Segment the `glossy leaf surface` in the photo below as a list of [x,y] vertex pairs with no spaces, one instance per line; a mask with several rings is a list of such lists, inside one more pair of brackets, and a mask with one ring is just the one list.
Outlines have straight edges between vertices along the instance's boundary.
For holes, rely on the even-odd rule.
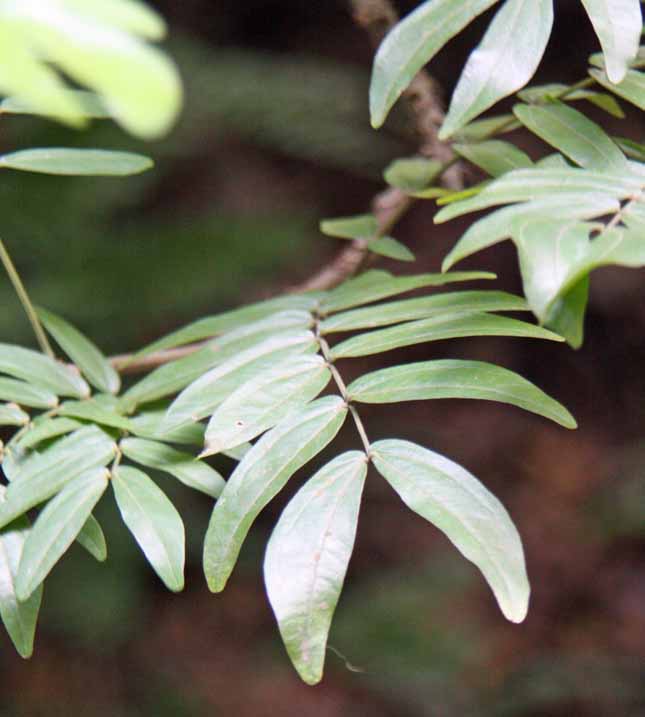
[[6,344],[0,344],[0,373],[4,373],[44,388],[58,395],[82,398],[89,396],[89,387],[81,377],[71,369],[38,352],[17,346]]
[[[15,588],[15,582],[25,541],[29,532],[29,523],[24,516],[0,531],[0,617],[18,653],[24,658],[30,657],[33,651],[33,647],[36,625],[42,597],[42,588],[38,588],[27,601],[22,602],[17,599]],[[0,486],[0,501],[6,488]]]

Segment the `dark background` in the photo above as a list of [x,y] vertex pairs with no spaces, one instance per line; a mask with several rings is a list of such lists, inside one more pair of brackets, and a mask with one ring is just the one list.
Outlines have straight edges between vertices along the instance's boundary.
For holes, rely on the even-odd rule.
[[[594,274],[586,342],[578,353],[562,345],[502,339],[443,342],[341,366],[348,377],[374,367],[438,356],[491,360],[521,373],[567,404],[581,425],[574,433],[508,406],[462,401],[425,402],[365,411],[370,437],[406,437],[452,457],[477,475],[507,505],[523,537],[533,591],[529,617],[520,627],[505,622],[480,574],[435,529],[405,509],[376,473],[368,482],[354,558],[332,630],[324,683],[314,689],[303,685],[289,665],[262,588],[261,563],[265,542],[287,496],[272,503],[253,529],[229,587],[220,597],[208,593],[200,570],[200,550],[210,504],[161,477],[184,517],[188,533],[188,588],[179,596],[164,592],[105,499],[98,513],[108,535],[110,559],[100,566],[75,547],[48,581],[34,658],[22,663],[3,634],[0,638],[0,715],[10,717],[81,715],[165,716],[262,715],[412,717],[645,716],[645,407],[643,271],[605,269]],[[157,170],[128,180],[68,179],[6,173],[0,186],[0,229],[36,301],[68,316],[110,353],[131,350],[194,318],[276,293],[311,274],[339,248],[316,230],[321,217],[363,212],[382,185],[380,173],[390,159],[414,152],[414,140],[401,113],[379,134],[369,128],[366,99],[372,49],[340,0],[186,0],[156,3],[172,27],[169,46],[184,75],[187,94],[183,118],[168,140],[144,146],[107,123],[80,134],[34,118],[1,118],[0,149],[55,145],[131,148],[154,156]],[[585,55],[598,49],[579,2],[557,2],[556,27],[537,81],[575,81],[585,75]],[[434,271],[467,224],[461,221],[434,227],[432,202],[417,205],[394,232],[417,253],[418,262],[406,271]],[[492,13],[486,14],[439,55],[430,68],[448,93]],[[510,245],[500,245],[462,264],[499,273],[494,287],[520,291],[515,254]],[[5,341],[31,343],[28,327],[6,281],[0,285],[0,333]],[[637,115],[620,122],[590,113],[616,133],[643,141],[643,124]],[[537,140],[518,134],[513,137],[535,158],[548,151]],[[357,447],[350,429],[338,439],[344,447]],[[290,493],[311,469],[291,481]],[[400,2],[401,12],[417,3]]]

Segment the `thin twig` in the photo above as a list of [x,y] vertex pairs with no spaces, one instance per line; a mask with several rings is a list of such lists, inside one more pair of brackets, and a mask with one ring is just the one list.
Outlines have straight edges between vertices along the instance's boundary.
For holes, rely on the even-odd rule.
[[55,360],[55,354],[48,339],[24,285],[16,268],[2,240],[0,238],[0,259],[19,299],[30,323],[32,327],[38,343],[42,351],[51,358]]

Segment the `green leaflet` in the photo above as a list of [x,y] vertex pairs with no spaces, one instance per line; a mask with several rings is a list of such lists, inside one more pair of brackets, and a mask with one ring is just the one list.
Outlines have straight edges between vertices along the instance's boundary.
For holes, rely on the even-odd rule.
[[499,140],[489,140],[480,142],[465,144],[453,144],[454,151],[492,176],[497,177],[511,170],[533,166],[533,162],[527,154],[510,143]]
[[321,322],[320,331],[323,335],[335,332],[377,327],[400,322],[426,318],[440,313],[506,311],[527,311],[528,307],[524,299],[504,292],[483,290],[442,293],[427,297],[402,300],[353,310],[333,315]]
[[590,69],[589,73],[599,84],[636,106],[641,110],[645,110],[645,74],[634,70],[629,70],[622,81],[617,84],[611,83],[605,72],[600,70]]
[[330,292],[321,302],[321,311],[326,314],[333,313],[364,304],[375,302],[381,299],[429,286],[440,286],[453,282],[495,278],[495,275],[485,272],[456,272],[447,275],[437,274],[425,274],[409,276],[393,276],[388,272],[377,270],[372,270],[346,282]]
[[562,194],[554,198],[528,202],[504,208],[493,213],[476,222],[470,227],[444,259],[442,269],[447,270],[456,263],[470,255],[504,240],[518,236],[523,225],[530,221],[542,218],[547,214],[552,218],[573,219],[586,219],[617,212],[621,206],[616,198],[595,194],[583,193],[576,195]]
[[117,394],[120,389],[121,382],[118,374],[98,348],[74,327],[62,318],[42,308],[38,312],[38,316],[48,331],[86,377],[99,391],[110,394]]
[[[16,649],[22,658],[29,658],[33,651],[33,645],[36,625],[42,597],[42,587],[38,588],[27,601],[22,602],[17,599],[15,589],[15,582],[24,545],[30,529],[28,519],[22,517],[0,531],[0,617]],[[2,500],[6,489],[0,485],[0,500]]]
[[378,224],[374,214],[365,214],[348,217],[342,217],[322,220],[320,223],[320,230],[323,234],[337,238],[350,239],[367,238],[375,235],[378,231]]
[[76,538],[80,545],[92,555],[98,562],[104,562],[107,558],[107,546],[105,537],[102,528],[94,516],[90,515],[81,529]]
[[569,195],[571,204],[576,204],[573,195],[589,194],[622,199],[640,190],[642,179],[627,173],[606,172],[592,171],[580,168],[556,169],[540,169],[532,168],[512,171],[490,183],[474,197],[443,207],[435,217],[435,222],[441,223],[472,212],[503,204],[518,202],[534,202],[538,200],[552,200],[557,207],[563,201],[560,195]]
[[58,399],[56,395],[48,390],[25,382],[12,379],[0,378],[0,400],[17,403],[23,406],[36,408],[49,409],[55,407],[58,403]]
[[415,256],[405,245],[391,237],[379,237],[368,240],[368,249],[377,254],[396,260],[409,262],[415,260]]
[[[111,116],[99,97],[94,93],[83,90],[61,89],[61,95],[66,105],[73,106],[77,115],[83,119],[106,119]],[[17,97],[6,97],[0,104],[0,113],[13,114],[46,115],[49,113],[42,107],[35,107]]]
[[470,336],[514,336],[528,338],[536,338],[561,341],[561,337],[540,327],[519,320],[483,313],[449,314],[437,316],[359,335],[346,340],[332,348],[331,355],[335,359],[369,355],[429,341]]
[[215,498],[219,496],[223,489],[225,482],[221,475],[214,469],[202,461],[196,460],[193,455],[179,451],[160,442],[137,438],[127,438],[122,440],[119,445],[124,455],[133,461],[147,467],[163,471],[175,477],[184,484]]
[[23,426],[27,424],[30,419],[29,415],[25,412],[15,403],[9,403],[7,404],[0,404],[0,426]]
[[154,440],[201,447],[204,441],[205,426],[200,423],[187,424],[168,431],[165,430],[165,418],[168,406],[160,410],[142,412],[131,419],[131,432],[135,435],[140,437]]
[[613,116],[622,119],[626,116],[615,98],[611,95],[591,90],[583,89],[574,90],[570,85],[555,83],[549,84],[529,87],[517,93],[518,99],[531,104],[552,102],[562,96],[566,96],[566,101],[586,100]]
[[280,491],[295,472],[323,449],[335,436],[344,422],[348,409],[344,401],[339,396],[329,396],[314,401],[301,411],[297,411],[262,437],[244,457],[229,479],[213,511],[204,543],[204,570],[210,591],[217,592],[223,590],[235,564],[242,544],[253,522],[264,506]]
[[41,387],[59,395],[81,398],[89,396],[90,391],[88,386],[82,378],[71,369],[38,352],[17,346],[0,343],[0,373],[5,373]]
[[[616,228],[604,229],[598,237],[590,239],[592,232],[597,229],[597,224],[565,222],[549,219],[540,219],[525,224],[519,234],[517,242],[525,293],[530,306],[541,322],[546,322],[555,301],[565,295],[588,274],[597,267],[614,264],[631,267],[645,266],[645,247],[640,232]],[[549,266],[549,272],[544,271],[545,266]]]
[[545,325],[561,334],[572,348],[577,349],[582,345],[584,334],[584,322],[585,312],[588,300],[590,282],[588,275],[562,295],[553,303],[545,321]]
[[83,427],[84,424],[74,419],[66,418],[54,418],[47,416],[42,416],[35,419],[29,428],[18,440],[18,446],[24,450],[31,448],[43,441],[69,433]]
[[510,132],[521,126],[510,113],[487,118],[475,120],[471,122],[464,127],[455,132],[454,137],[455,141],[466,143],[486,140],[491,136]]
[[252,304],[213,316],[200,319],[157,340],[133,355],[133,361],[158,351],[174,348],[213,337],[243,326],[266,318],[281,311],[311,311],[316,307],[318,300],[316,296],[303,294],[282,297]]
[[136,469],[121,465],[113,474],[112,483],[116,500],[124,522],[132,534],[152,567],[167,587],[174,592],[182,591],[184,585],[185,535],[183,522],[179,514],[167,497],[146,474]]
[[[7,490],[5,502],[0,503],[0,527],[4,526],[33,507],[43,502],[61,490],[65,484],[94,468],[104,466],[115,456],[116,446],[109,436],[95,426],[89,426],[76,431],[70,435],[57,441],[39,454],[30,455],[17,463],[16,470],[10,471],[9,479],[12,481]],[[7,461],[6,455],[3,464],[3,470]],[[12,451],[8,449],[10,456]]]
[[83,108],[54,69],[59,70],[75,82],[92,89],[101,96],[113,117],[128,131],[145,138],[154,138],[166,133],[175,119],[181,102],[181,84],[175,66],[163,53],[141,41],[136,35],[156,39],[162,34],[163,23],[155,18],[155,33],[151,32],[153,24],[150,20],[132,22],[134,15],[142,19],[144,11],[153,18],[151,11],[142,9],[142,5],[123,1],[105,3],[64,0],[54,3],[44,0],[34,0],[28,3],[5,3],[0,11],[0,65],[13,69],[0,75],[0,89],[4,95],[12,95],[37,111],[76,125],[83,123]]
[[127,431],[131,429],[130,422],[128,418],[105,406],[98,400],[100,396],[82,401],[70,401],[62,403],[58,411],[58,415],[66,417],[81,419]]
[[498,11],[488,28],[481,43],[471,54],[463,70],[452,98],[448,112],[438,137],[444,141],[469,122],[498,101],[523,87],[534,74],[540,62],[550,36],[553,20],[553,0],[508,0]]
[[408,86],[415,75],[449,40],[457,35],[476,17],[495,4],[499,0],[427,0],[394,27],[381,44],[375,57],[370,89],[370,111],[372,127],[378,128],[382,125],[389,111],[399,97]]
[[222,335],[194,353],[157,368],[127,391],[122,398],[122,403],[125,408],[131,410],[138,404],[145,403],[176,393],[200,377],[210,369],[222,363],[246,349],[282,332],[289,333],[296,329],[305,330],[313,324],[313,318],[307,310],[285,310],[237,327]]
[[509,515],[499,500],[465,469],[444,457],[412,443],[400,440],[384,440],[373,444],[371,452],[373,464],[392,486],[407,506],[440,529],[466,558],[479,568],[490,586],[505,617],[512,622],[522,622],[526,616],[530,591],[520,537]]
[[269,338],[254,346],[233,356],[228,360],[212,369],[195,381],[182,391],[169,408],[166,419],[167,429],[189,422],[194,422],[212,414],[215,408],[236,389],[261,372],[272,366],[278,361],[293,355],[315,351],[318,343],[311,331],[296,331]]
[[132,153],[92,149],[52,148],[39,148],[19,151],[0,156],[0,167],[24,171],[56,175],[79,176],[127,176],[140,173],[154,166],[152,160],[145,156]]
[[289,357],[255,376],[243,384],[220,404],[211,418],[205,434],[205,449],[203,455],[214,454],[239,445],[256,437],[266,430],[276,425],[293,411],[301,408],[315,398],[325,387],[331,378],[331,373],[324,359],[318,355],[301,354]]
[[361,377],[348,386],[348,394],[351,400],[364,403],[393,403],[401,401],[449,398],[466,398],[497,401],[514,405],[552,420],[567,428],[576,428],[576,422],[566,408],[521,376],[511,371],[485,362],[456,360],[438,360],[410,364],[374,371]]
[[406,192],[415,193],[424,190],[434,182],[444,168],[441,162],[419,156],[415,157],[396,159],[384,170],[383,177],[390,186],[396,187]]
[[623,172],[627,170],[627,161],[622,152],[601,127],[573,108],[561,103],[552,103],[544,106],[528,105],[517,105],[513,108],[515,114],[524,126],[560,151],[580,166],[593,170]]
[[637,55],[642,27],[641,9],[639,0],[581,0],[602,46],[608,76],[611,82],[618,83],[624,79],[629,64]]
[[269,540],[264,563],[264,576],[268,597],[276,617],[285,646],[294,665],[305,683],[316,684],[322,677],[328,634],[353,549],[362,492],[367,471],[367,461],[364,453],[353,451],[338,456],[316,473],[295,495],[284,510]]
[[68,482],[58,495],[50,501],[40,513],[24,544],[16,581],[16,594],[21,601],[26,600],[43,581],[77,536],[88,519],[94,507],[108,486],[108,471],[103,468],[95,468]]

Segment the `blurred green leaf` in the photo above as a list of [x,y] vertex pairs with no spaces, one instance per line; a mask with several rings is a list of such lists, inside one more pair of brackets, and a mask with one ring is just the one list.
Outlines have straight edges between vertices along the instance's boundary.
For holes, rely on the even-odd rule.
[[411,262],[415,260],[415,256],[405,245],[391,237],[379,237],[368,240],[368,249],[375,253],[383,256],[401,261]]
[[100,525],[94,516],[90,514],[77,536],[76,540],[98,561],[103,563],[107,558],[107,546],[104,534]]
[[13,426],[22,426],[27,424],[30,419],[29,414],[25,413],[16,403],[8,403],[6,404],[0,404],[0,426],[4,425]]
[[320,223],[320,231],[324,234],[333,237],[347,239],[368,238],[374,236],[378,231],[378,223],[374,215],[370,214],[364,214],[350,217],[346,217],[322,220]]
[[[83,90],[61,89],[61,95],[69,97],[67,104],[75,106],[75,111],[79,116],[84,118],[105,119],[110,118],[110,114],[98,95],[92,92]],[[0,102],[0,114],[4,113],[9,114],[20,114],[45,115],[49,114],[45,107],[34,107],[22,99],[15,97],[8,97]]]
[[58,399],[56,395],[49,390],[21,381],[4,378],[0,378],[0,400],[12,402],[29,407],[46,409],[50,409],[54,407],[58,404]]
[[532,166],[533,162],[527,154],[510,143],[498,140],[490,140],[481,142],[468,144],[454,144],[453,148],[455,152],[494,177],[499,176],[513,169],[524,168]]
[[604,71],[592,69],[588,72],[599,84],[631,103],[640,109],[645,111],[645,74],[633,70],[629,70],[622,81],[616,84],[611,82]]
[[120,386],[120,377],[106,358],[95,345],[74,327],[62,318],[47,310],[40,308],[37,314],[47,330],[87,378],[99,391],[115,394],[119,392]]
[[641,31],[643,26],[639,0],[581,0],[584,6],[602,46],[609,79],[614,83],[620,83],[624,78],[630,62],[637,56]]
[[0,156],[0,168],[7,168],[24,171],[58,175],[81,176],[126,176],[142,172],[152,167],[154,163],[149,158],[134,153],[88,149],[56,148],[39,148],[19,151]]
[[21,449],[29,449],[34,447],[40,442],[66,434],[83,427],[82,422],[68,418],[58,418],[44,415],[36,418],[28,429],[18,440],[18,444]]
[[436,179],[444,168],[441,162],[421,157],[395,159],[385,170],[383,175],[386,182],[390,185],[406,192],[415,193],[424,190]]

